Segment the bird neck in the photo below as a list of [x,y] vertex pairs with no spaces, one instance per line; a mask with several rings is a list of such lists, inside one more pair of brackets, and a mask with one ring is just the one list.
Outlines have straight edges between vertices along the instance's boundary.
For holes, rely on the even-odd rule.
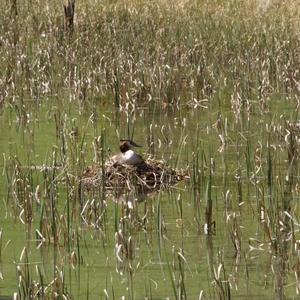
[[129,147],[128,143],[124,142],[126,143],[122,143],[120,146],[120,150],[123,154],[124,153],[129,150],[130,150],[130,145]]

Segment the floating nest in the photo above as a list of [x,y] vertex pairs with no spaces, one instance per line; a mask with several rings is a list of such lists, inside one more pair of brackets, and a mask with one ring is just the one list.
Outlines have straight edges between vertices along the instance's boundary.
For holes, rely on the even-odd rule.
[[189,177],[186,171],[173,169],[163,161],[151,159],[147,159],[144,164],[137,166],[125,165],[109,161],[105,165],[104,167],[98,166],[92,166],[87,168],[83,173],[81,180],[81,187],[85,190],[89,190],[101,187],[105,187],[106,189],[127,188],[131,190],[137,187],[146,191],[156,189],[162,186],[162,185],[167,186],[173,185]]

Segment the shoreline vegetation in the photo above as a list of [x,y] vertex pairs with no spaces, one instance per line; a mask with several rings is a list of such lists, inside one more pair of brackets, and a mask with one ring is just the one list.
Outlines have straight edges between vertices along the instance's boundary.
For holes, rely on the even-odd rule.
[[1,20],[0,39],[0,104],[5,105],[10,104],[20,114],[26,114],[27,106],[39,105],[46,99],[52,97],[65,98],[78,103],[78,107],[82,111],[98,103],[113,102],[117,109],[129,106],[135,107],[168,106],[177,107],[184,105],[191,107],[206,106],[213,99],[225,103],[238,113],[241,110],[263,112],[268,108],[270,98],[277,97],[298,100],[300,79],[299,68],[300,61],[299,18],[299,6],[296,2],[276,1],[104,1],[99,3],[91,1],[77,1],[75,11],[74,27],[72,31],[65,28],[63,7],[61,1],[54,1],[46,4],[40,1],[17,2],[17,13],[12,13],[13,6],[5,5],[2,0]]

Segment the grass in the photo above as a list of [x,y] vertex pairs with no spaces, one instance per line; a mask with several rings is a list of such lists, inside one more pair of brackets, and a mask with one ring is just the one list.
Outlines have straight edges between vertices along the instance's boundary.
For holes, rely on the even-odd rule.
[[[168,298],[237,299],[242,295],[280,298],[295,297],[299,291],[299,208],[298,151],[300,132],[298,121],[300,78],[299,7],[296,2],[228,1],[101,1],[76,1],[74,26],[71,30],[65,27],[62,2],[10,1],[0,0],[1,9],[0,16],[0,120],[3,132],[0,138],[0,150],[3,154],[1,188],[3,224],[0,229],[0,276],[15,286],[6,289],[20,298],[98,299],[100,295],[108,299]],[[115,140],[131,137],[145,143],[144,151],[167,161],[172,167],[187,168],[191,175],[191,180],[168,190],[142,196],[135,190],[120,194],[115,191],[108,195],[105,191],[105,180],[91,193],[81,190],[79,180],[88,164],[97,164],[103,171],[106,158],[117,149]],[[262,276],[267,283],[263,287]]]

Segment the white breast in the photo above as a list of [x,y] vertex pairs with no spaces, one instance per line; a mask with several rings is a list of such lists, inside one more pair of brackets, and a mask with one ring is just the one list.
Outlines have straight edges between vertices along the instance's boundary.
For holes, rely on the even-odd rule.
[[133,151],[131,150],[126,151],[123,155],[124,159],[124,163],[128,164],[132,164],[133,165],[141,163],[142,160],[140,156]]

